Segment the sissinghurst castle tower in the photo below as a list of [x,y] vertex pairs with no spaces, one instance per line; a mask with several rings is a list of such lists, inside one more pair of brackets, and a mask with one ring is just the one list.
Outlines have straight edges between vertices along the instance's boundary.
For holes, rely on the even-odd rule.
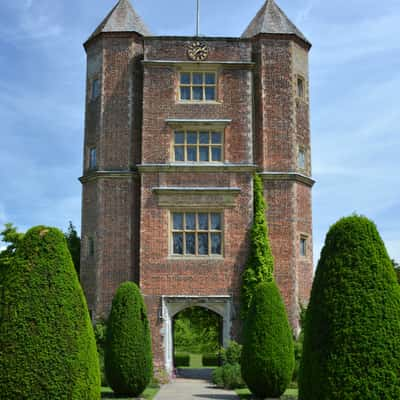
[[240,38],[153,36],[127,0],[120,0],[84,45],[87,55],[87,81],[83,176],[81,277],[93,320],[107,317],[116,288],[127,280],[138,282],[146,301],[152,330],[154,361],[171,372],[173,348],[172,327],[174,315],[188,306],[201,306],[220,314],[223,343],[236,336],[240,330],[239,301],[241,273],[247,260],[253,211],[253,174],[258,173],[263,178],[270,238],[275,261],[275,273],[293,328],[297,330],[300,304],[308,301],[313,272],[311,194],[312,187],[309,112],[308,54],[311,45],[273,0],[267,0]]

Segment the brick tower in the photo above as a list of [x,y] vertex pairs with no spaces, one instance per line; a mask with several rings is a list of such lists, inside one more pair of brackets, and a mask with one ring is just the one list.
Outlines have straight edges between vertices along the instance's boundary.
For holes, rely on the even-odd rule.
[[308,302],[312,279],[312,272],[311,165],[308,82],[308,52],[311,45],[272,0],[267,0],[241,38],[152,36],[127,0],[120,0],[85,44],[87,55],[87,85],[83,174],[81,278],[93,320],[108,316],[113,295],[120,283],[131,279],[139,284],[146,300],[152,332],[155,363],[172,371],[172,322],[175,315],[188,306],[201,306],[221,315],[223,344],[236,337],[241,328],[238,314],[241,274],[248,255],[248,236],[253,214],[252,175],[257,172],[262,176],[268,205],[267,217],[275,263],[275,275],[283,296],[293,328],[298,329],[299,304]]

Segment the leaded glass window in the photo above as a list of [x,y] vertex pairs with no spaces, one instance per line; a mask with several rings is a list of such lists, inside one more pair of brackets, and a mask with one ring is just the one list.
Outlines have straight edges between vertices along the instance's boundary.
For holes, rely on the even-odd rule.
[[179,91],[180,101],[196,101],[200,102],[215,101],[216,99],[216,72],[181,72],[179,77],[180,81]]
[[172,212],[171,217],[172,233],[171,237],[172,245],[172,254],[186,256],[201,256],[222,255],[222,214],[217,212]]
[[299,148],[298,155],[298,168],[302,170],[305,170],[306,168],[306,152],[304,148]]
[[173,153],[173,158],[175,162],[222,162],[223,152],[223,134],[221,131],[203,129],[199,130],[178,130],[174,132]]

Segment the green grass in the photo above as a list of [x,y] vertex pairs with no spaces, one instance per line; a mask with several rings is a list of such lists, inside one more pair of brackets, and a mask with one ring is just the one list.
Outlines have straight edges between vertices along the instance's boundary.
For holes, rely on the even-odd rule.
[[[297,400],[298,396],[298,390],[296,389],[287,389],[283,396],[282,395],[281,400]],[[252,396],[251,392],[246,388],[244,389],[237,389],[235,390],[240,399],[244,399],[248,400],[252,399],[256,399],[256,398]]]
[[[102,387],[101,390],[102,395],[101,398],[104,399],[115,399],[128,400],[132,400],[139,399],[137,398],[121,396],[118,396],[114,394],[111,388],[107,387]],[[158,387],[160,386],[150,385],[143,393],[143,394],[138,398],[141,399],[152,400],[158,392],[160,388]]]
[[216,367],[204,367],[202,364],[202,354],[200,354],[190,353],[190,366],[188,367],[180,367],[178,368],[186,369],[191,368],[196,369],[200,369],[205,368],[207,369],[214,368]]

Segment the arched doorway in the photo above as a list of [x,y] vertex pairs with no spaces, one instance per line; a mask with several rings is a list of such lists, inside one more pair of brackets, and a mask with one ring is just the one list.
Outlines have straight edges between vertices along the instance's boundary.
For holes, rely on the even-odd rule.
[[175,316],[180,312],[191,307],[202,307],[212,311],[220,317],[222,326],[220,330],[221,334],[221,338],[220,341],[223,346],[226,347],[231,337],[232,303],[231,296],[162,296],[162,311],[163,327],[161,332],[164,338],[163,342],[164,348],[165,367],[168,373],[172,374],[173,368],[173,354],[174,350],[173,329],[173,321]]
[[223,322],[221,316],[208,308],[199,306],[192,306],[182,310],[173,316],[172,322],[174,365],[175,369],[179,367],[199,368],[212,366],[203,363],[203,355],[217,355],[222,345],[222,330]]

